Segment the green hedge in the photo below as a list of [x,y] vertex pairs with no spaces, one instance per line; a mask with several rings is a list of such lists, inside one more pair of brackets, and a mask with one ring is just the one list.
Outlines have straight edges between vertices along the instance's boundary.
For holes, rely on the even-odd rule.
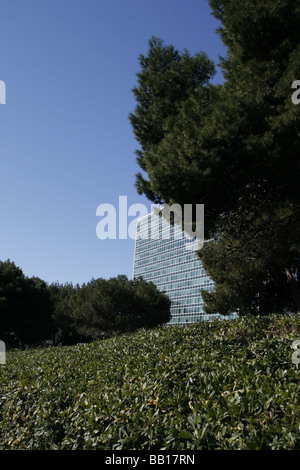
[[7,352],[7,364],[1,366],[0,449],[177,449],[300,449],[299,371],[292,359],[292,342],[300,337],[300,315],[282,316],[272,315],[268,317],[202,322],[182,327],[159,327],[153,330],[140,330],[135,333],[88,344],[50,348]]

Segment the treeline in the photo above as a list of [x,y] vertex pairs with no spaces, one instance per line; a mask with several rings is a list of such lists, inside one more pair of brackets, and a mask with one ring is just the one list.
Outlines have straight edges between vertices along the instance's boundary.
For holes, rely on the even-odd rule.
[[147,282],[141,278],[130,280],[124,275],[109,279],[93,279],[88,283],[75,286],[71,283],[63,284],[55,283],[49,284],[37,277],[26,277],[21,269],[9,260],[4,262],[0,261],[0,338],[10,347],[40,346],[47,343],[64,345],[85,342],[114,335],[133,331],[139,328],[151,328],[170,321],[170,301],[166,294],[160,292],[153,283]]

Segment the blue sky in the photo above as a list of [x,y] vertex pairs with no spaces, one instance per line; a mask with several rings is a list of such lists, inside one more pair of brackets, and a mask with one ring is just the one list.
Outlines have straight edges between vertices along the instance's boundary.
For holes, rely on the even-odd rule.
[[[121,274],[132,277],[134,239],[99,240],[96,235],[97,218],[95,209],[102,204],[113,204],[118,211],[119,196],[127,196],[128,206],[139,203],[151,208],[150,202],[137,194],[134,187],[135,175],[139,170],[134,152],[138,148],[128,118],[136,105],[131,91],[136,83],[136,75],[139,69],[138,55],[147,54],[149,38],[156,36],[180,50],[187,48],[191,54],[204,50],[217,65],[219,56],[227,53],[216,31],[218,24],[210,14],[207,0],[2,0],[0,40],[1,56],[0,79],[6,83],[6,104],[0,106],[1,139],[0,170],[0,260],[11,259],[28,277],[37,276],[49,283],[53,282],[81,284],[97,277],[107,278]],[[220,71],[214,80],[222,82]],[[129,216],[128,223],[135,218]]]

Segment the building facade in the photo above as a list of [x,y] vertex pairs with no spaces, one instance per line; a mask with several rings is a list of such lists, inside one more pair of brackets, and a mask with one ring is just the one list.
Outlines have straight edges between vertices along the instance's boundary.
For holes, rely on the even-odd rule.
[[210,320],[219,316],[205,313],[203,307],[204,303],[202,299],[200,289],[211,291],[214,289],[214,284],[204,271],[202,264],[195,251],[200,248],[199,242],[186,235],[179,226],[171,226],[166,219],[155,214],[151,213],[138,220],[137,225],[134,259],[133,278],[142,277],[147,281],[152,281],[159,290],[166,292],[171,301],[171,317],[170,324],[186,324],[201,320]]

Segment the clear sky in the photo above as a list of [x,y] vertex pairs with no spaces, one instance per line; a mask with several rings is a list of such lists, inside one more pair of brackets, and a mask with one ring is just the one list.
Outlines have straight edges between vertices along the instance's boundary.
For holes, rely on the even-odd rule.
[[[22,269],[26,276],[37,276],[49,283],[53,282],[81,284],[97,277],[107,278],[121,274],[132,277],[134,243],[132,239],[100,240],[96,234],[96,226],[100,219],[96,215],[96,208],[102,204],[113,204],[118,209],[119,196],[127,196],[128,206],[139,203],[151,208],[150,202],[137,194],[134,186],[136,174],[139,170],[134,152],[138,148],[128,118],[136,105],[131,91],[136,83],[136,75],[139,69],[138,56],[142,53],[147,54],[149,38],[156,36],[180,50],[187,48],[191,54],[204,50],[217,66],[219,56],[227,54],[216,31],[218,23],[212,18],[207,0],[1,0],[0,9],[1,20],[0,39],[1,56],[0,79],[6,83],[6,105],[0,105],[0,261],[9,259]],[[223,82],[220,71],[214,80]],[[128,223],[136,218],[128,216]]]

